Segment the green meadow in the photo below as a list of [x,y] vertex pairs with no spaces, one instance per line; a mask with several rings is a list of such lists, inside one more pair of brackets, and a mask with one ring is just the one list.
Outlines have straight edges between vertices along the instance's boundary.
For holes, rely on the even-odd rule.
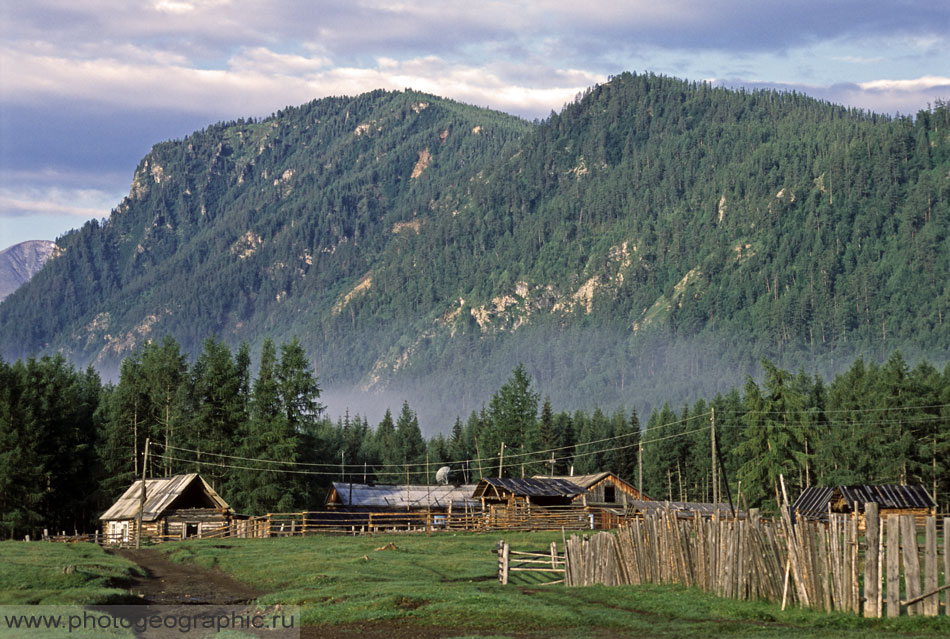
[[[516,572],[505,587],[496,580],[497,558],[493,551],[500,535],[454,534],[357,537],[318,536],[256,540],[192,540],[153,547],[174,561],[220,569],[266,593],[258,603],[300,605],[304,626],[315,626],[318,633],[335,627],[386,626],[417,627],[421,634],[514,636],[525,637],[603,637],[640,635],[654,637],[945,637],[950,635],[950,618],[905,617],[895,620],[867,620],[846,614],[829,614],[797,609],[781,611],[778,605],[724,600],[683,587],[665,586],[567,588]],[[84,604],[128,602],[122,582],[136,571],[136,567],[92,545],[7,542],[0,544],[0,604]],[[515,550],[541,550],[561,538],[561,533],[515,533],[503,535]],[[392,543],[396,549],[376,550]]]
[[[360,537],[324,537],[184,542],[160,546],[171,559],[220,569],[267,592],[260,602],[300,605],[304,624],[321,626],[397,621],[466,633],[563,637],[647,635],[653,637],[705,637],[710,635],[736,637],[865,637],[946,637],[950,632],[948,617],[867,620],[846,614],[829,614],[799,609],[782,610],[774,604],[725,600],[683,587],[665,586],[565,588],[561,585],[545,585],[524,573],[512,573],[512,583],[503,587],[497,580],[496,541],[503,536],[514,550],[543,550],[554,540],[561,544],[560,532],[487,535],[473,533]],[[392,542],[396,550],[376,550]]]
[[123,604],[134,603],[125,585],[126,581],[134,574],[141,574],[139,567],[126,560],[108,553],[97,545],[86,543],[76,544],[6,541],[0,543],[0,605],[20,605],[24,604],[63,605]]

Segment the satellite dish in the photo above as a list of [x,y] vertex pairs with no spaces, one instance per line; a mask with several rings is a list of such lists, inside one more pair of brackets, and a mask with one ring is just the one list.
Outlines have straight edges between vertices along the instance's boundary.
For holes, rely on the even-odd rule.
[[449,474],[452,469],[448,466],[443,466],[437,470],[436,475],[436,482],[443,484],[449,484]]

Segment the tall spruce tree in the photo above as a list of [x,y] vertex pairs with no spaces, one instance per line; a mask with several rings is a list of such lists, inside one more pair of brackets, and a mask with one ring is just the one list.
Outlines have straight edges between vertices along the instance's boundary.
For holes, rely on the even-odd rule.
[[775,511],[779,505],[776,499],[780,497],[779,476],[783,474],[790,501],[802,489],[799,480],[800,470],[806,462],[804,450],[803,415],[804,399],[794,388],[790,374],[768,361],[762,361],[765,370],[764,391],[750,378],[747,383],[744,401],[746,407],[744,436],[737,448],[737,453],[745,457],[746,461],[739,470],[739,477],[743,483],[743,491],[751,505],[763,506]]
[[[521,461],[525,452],[537,449],[538,432],[537,419],[539,395],[532,387],[532,381],[523,364],[519,364],[506,382],[491,398],[488,409],[490,424],[485,440],[488,451],[496,457],[501,464],[501,475],[521,475]],[[501,447],[503,443],[509,452],[509,464],[504,463]]]

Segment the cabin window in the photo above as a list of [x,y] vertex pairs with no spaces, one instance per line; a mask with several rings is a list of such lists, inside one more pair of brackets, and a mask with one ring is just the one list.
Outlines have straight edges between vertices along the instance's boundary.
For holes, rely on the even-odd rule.
[[186,523],[185,538],[196,537],[198,534],[198,523]]
[[604,501],[609,503],[616,502],[615,487],[611,485],[604,487]]

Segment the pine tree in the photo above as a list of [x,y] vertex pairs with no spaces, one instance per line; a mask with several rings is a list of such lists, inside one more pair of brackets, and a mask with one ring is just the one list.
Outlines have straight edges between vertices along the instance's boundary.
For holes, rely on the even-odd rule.
[[210,338],[205,340],[203,349],[192,370],[192,392],[191,399],[194,407],[187,439],[190,444],[184,447],[195,450],[194,472],[200,473],[213,485],[217,482],[226,482],[230,474],[220,456],[231,454],[238,446],[238,432],[247,419],[242,410],[243,404],[239,391],[240,382],[229,347],[222,342]]
[[[560,439],[557,432],[554,420],[554,415],[551,407],[550,398],[546,397],[542,407],[538,424],[538,442],[539,450],[546,451],[543,456],[555,459],[557,454],[562,451],[554,450],[560,447]],[[545,466],[545,473],[550,474],[554,472],[553,464],[548,463],[545,459],[541,459]]]
[[120,495],[140,474],[141,454],[144,448],[150,405],[148,394],[141,368],[141,352],[135,351],[124,359],[121,366],[118,384],[105,390],[103,404],[100,410],[103,426],[99,444],[99,456],[103,461],[104,491],[114,497]]
[[537,449],[538,433],[537,418],[539,394],[532,389],[532,382],[523,365],[519,364],[514,370],[511,377],[492,397],[489,404],[490,427],[487,433],[485,444],[493,454],[501,455],[501,445],[504,444],[509,453],[519,455],[513,465],[505,464],[500,458],[502,475],[516,473],[519,477],[524,452]]
[[296,431],[304,431],[311,427],[323,412],[324,407],[319,401],[321,390],[316,376],[299,341],[295,338],[281,345],[281,356],[277,371],[278,390],[289,426]]
[[747,381],[744,401],[747,411],[744,417],[745,427],[743,440],[737,448],[737,453],[745,457],[746,461],[739,470],[743,491],[751,505],[765,506],[774,510],[778,505],[775,498],[779,493],[779,475],[784,475],[790,501],[800,491],[799,470],[805,463],[804,450],[804,437],[801,426],[804,398],[794,390],[790,374],[774,366],[771,362],[763,360],[765,370],[764,393],[751,378]]
[[395,425],[391,411],[387,408],[383,417],[375,430],[373,439],[380,466],[375,472],[382,483],[390,484],[398,483],[399,469],[394,466],[398,464],[402,464],[403,460],[397,458],[396,437]]
[[409,483],[421,483],[425,481],[424,467],[419,465],[425,462],[426,447],[415,412],[411,410],[408,401],[404,401],[396,424],[394,440],[395,458],[397,462],[403,464],[408,476]]
[[277,362],[276,349],[272,340],[266,339],[262,345],[259,369],[251,394],[250,417],[240,431],[239,445],[240,455],[249,459],[268,460],[276,463],[258,462],[249,464],[255,469],[238,471],[234,489],[235,499],[246,512],[257,514],[278,511],[287,511],[299,505],[300,499],[298,482],[290,471],[299,470],[295,465],[298,453],[298,433],[290,427],[281,402],[276,374]]
[[679,447],[676,441],[681,430],[678,418],[667,403],[659,411],[654,410],[649,419],[643,437],[643,461],[644,491],[655,499],[665,499],[676,501],[679,495],[678,486],[674,476],[679,458]]
[[[177,445],[177,430],[181,429],[184,421],[183,404],[186,394],[184,387],[188,370],[185,356],[181,353],[179,343],[170,336],[165,336],[161,343],[153,342],[147,343],[142,350],[139,374],[147,396],[147,435],[167,454],[161,458],[162,474],[167,477],[173,474],[173,465],[169,458],[175,456],[173,450],[167,447]],[[245,412],[242,406],[242,415],[235,417],[236,422],[243,422]]]

